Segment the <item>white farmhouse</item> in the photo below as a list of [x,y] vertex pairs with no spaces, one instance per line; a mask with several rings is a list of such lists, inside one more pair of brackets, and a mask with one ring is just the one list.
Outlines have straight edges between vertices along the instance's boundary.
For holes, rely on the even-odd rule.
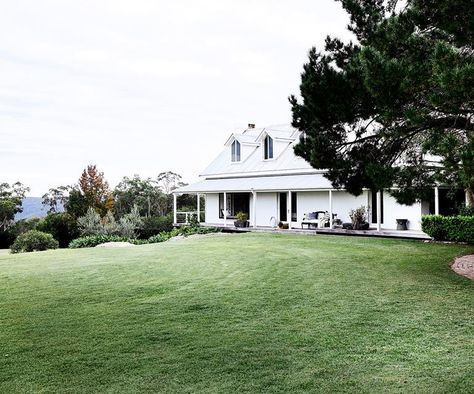
[[174,191],[175,202],[174,221],[177,225],[179,213],[176,209],[176,195],[181,194],[190,194],[205,195],[205,223],[210,225],[225,226],[234,226],[235,215],[241,211],[248,215],[250,227],[273,227],[280,222],[288,223],[290,228],[301,228],[306,215],[313,212],[325,212],[328,219],[327,227],[332,228],[335,222],[350,222],[349,210],[363,206],[368,210],[368,221],[371,228],[393,230],[397,228],[397,219],[407,219],[408,230],[421,231],[421,215],[429,213],[439,213],[440,208],[438,187],[433,191],[433,202],[419,202],[410,206],[400,205],[385,191],[374,193],[368,190],[356,197],[343,190],[334,189],[331,184],[324,176],[324,171],[314,169],[303,159],[295,155],[293,148],[299,139],[300,132],[288,126],[275,126],[258,129],[252,123],[242,133],[229,135],[223,150],[201,174],[201,181],[178,189]]

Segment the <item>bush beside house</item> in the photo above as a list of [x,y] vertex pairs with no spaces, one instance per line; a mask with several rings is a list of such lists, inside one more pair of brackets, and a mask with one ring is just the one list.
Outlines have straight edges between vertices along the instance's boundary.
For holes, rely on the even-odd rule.
[[427,234],[436,240],[443,241],[463,242],[474,243],[474,216],[452,216],[430,215],[422,216],[422,230]]

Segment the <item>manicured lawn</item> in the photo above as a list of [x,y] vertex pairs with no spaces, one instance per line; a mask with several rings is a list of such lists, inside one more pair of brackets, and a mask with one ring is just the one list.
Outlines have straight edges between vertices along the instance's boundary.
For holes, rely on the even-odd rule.
[[455,256],[474,252],[470,246],[425,244],[418,242],[345,237],[250,234],[209,237],[122,249],[61,250],[18,255],[0,254],[0,392],[226,392],[416,392],[420,393],[474,392],[474,283],[451,272],[448,264]]

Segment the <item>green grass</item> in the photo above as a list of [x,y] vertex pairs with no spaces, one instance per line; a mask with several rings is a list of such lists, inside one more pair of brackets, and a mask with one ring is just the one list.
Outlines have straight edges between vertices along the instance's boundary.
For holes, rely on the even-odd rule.
[[433,244],[407,241],[328,236],[304,236],[269,234],[217,236],[121,249],[62,250],[15,255],[0,252],[0,392],[180,392],[401,392],[434,393],[474,391],[474,282],[452,273],[448,264],[456,256],[474,252],[470,246]]

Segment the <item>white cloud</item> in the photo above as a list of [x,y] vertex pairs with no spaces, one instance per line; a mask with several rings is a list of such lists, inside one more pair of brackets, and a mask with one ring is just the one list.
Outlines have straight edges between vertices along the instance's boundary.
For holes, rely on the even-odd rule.
[[327,33],[346,37],[347,16],[334,0],[260,1],[150,1],[38,1],[29,0],[3,3],[0,18],[0,181],[20,181],[32,187],[32,195],[41,195],[50,187],[75,182],[86,164],[96,163],[113,185],[123,176],[138,173],[144,176],[153,176],[168,169],[182,174],[187,181],[192,181],[221,148],[229,132],[250,122],[260,125],[291,122],[291,115],[287,97],[298,92],[300,74],[308,49],[314,45],[321,47]]

